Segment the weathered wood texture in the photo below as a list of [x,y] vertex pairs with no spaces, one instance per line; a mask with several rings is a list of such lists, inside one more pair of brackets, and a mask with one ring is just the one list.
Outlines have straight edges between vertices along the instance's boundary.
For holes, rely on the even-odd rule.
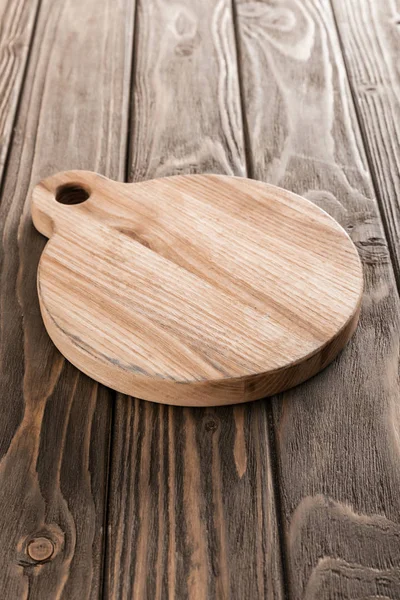
[[397,278],[400,282],[400,142],[400,4],[394,0],[355,0],[348,2],[341,0],[332,0],[333,7],[340,36],[348,75],[368,156],[369,163],[374,179],[383,214]]
[[[119,397],[116,406],[112,448],[106,587],[107,596],[113,598],[158,599],[205,599],[282,598],[282,577],[271,471],[267,413],[263,403],[216,409],[186,409],[166,407]],[[135,180],[173,174],[203,171],[246,175],[237,68],[230,2],[226,0],[172,4],[155,0],[141,0],[138,13],[133,115],[131,179]]]
[[301,3],[290,0],[284,3],[240,1],[237,8],[241,48],[245,108],[254,176],[304,194],[333,215],[347,229],[358,248],[364,266],[365,288],[360,325],[352,341],[336,361],[313,380],[274,400],[274,423],[279,462],[280,484],[285,530],[285,550],[290,578],[290,597],[313,599],[398,598],[400,590],[400,478],[399,463],[400,416],[398,373],[399,345],[399,301],[387,247],[370,179],[331,11],[328,1],[306,0]]
[[38,7],[38,0],[27,2],[20,0],[13,2],[6,0],[0,0],[0,186],[2,181],[3,173],[16,112],[22,84],[27,57]]
[[41,6],[1,201],[1,323],[0,402],[1,422],[0,457],[0,595],[3,599],[94,598],[100,594],[104,537],[103,531],[109,443],[111,394],[81,374],[62,358],[48,338],[40,317],[36,291],[36,274],[38,259],[46,241],[32,226],[30,215],[30,188],[40,179],[60,169],[78,167],[98,170],[119,179],[124,172],[134,5],[129,1],[42,0]]
[[[239,53],[237,62],[231,4],[229,0],[203,0],[176,4],[160,0],[140,0],[135,55],[133,113],[128,120],[135,5],[130,0],[42,1],[35,27],[38,2],[0,1],[0,182],[12,137],[13,143],[3,180],[0,211],[0,308],[0,598],[99,598],[171,599],[190,598],[345,600],[400,597],[400,513],[399,300],[368,168],[372,173],[399,277],[399,132],[398,11],[393,0],[332,0],[352,91],[351,97],[329,0],[234,1]],[[58,170],[76,168],[97,170],[118,180],[123,178],[129,135],[129,179],[136,181],[169,174],[207,171],[253,176],[306,195],[340,221],[355,241],[364,264],[365,290],[360,327],[349,346],[332,366],[308,383],[269,402],[216,409],[178,409],[119,397],[112,419],[112,394],[82,375],[60,357],[44,332],[36,296],[36,266],[45,242],[32,228],[27,199],[34,183]],[[111,426],[113,443],[107,524],[105,515]],[[29,41],[36,28],[28,70],[24,78]],[[283,520],[283,562],[280,557],[279,522]],[[104,545],[106,549],[106,568],[102,582]]]

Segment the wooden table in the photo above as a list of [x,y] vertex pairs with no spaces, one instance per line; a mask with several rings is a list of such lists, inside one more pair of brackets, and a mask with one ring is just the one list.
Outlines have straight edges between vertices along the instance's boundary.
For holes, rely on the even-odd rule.
[[[398,374],[400,332],[398,282],[400,275],[400,142],[399,4],[394,0],[248,0],[68,0],[0,0],[0,148],[1,210],[0,577],[0,599],[104,598],[165,600],[182,599],[333,599],[400,598],[400,400]],[[247,405],[214,409],[175,409],[117,395],[83,376],[59,355],[43,329],[36,292],[36,268],[45,240],[31,225],[29,193],[36,181],[61,169],[93,169],[115,179],[135,181],[177,173],[214,172],[258,178],[298,192],[324,208],[347,229],[359,250],[365,272],[365,292],[360,325],[350,345],[330,367],[306,384],[274,398]]]

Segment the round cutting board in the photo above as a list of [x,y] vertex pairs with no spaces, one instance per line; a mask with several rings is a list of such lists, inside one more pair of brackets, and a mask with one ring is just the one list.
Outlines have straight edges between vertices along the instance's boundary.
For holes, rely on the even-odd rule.
[[332,361],[353,333],[357,323],[362,292],[362,270],[357,251],[347,234],[329,215],[305,199],[280,188],[244,178],[210,175],[176,176],[132,184],[117,183],[92,172],[72,171],[58,174],[39,183],[33,191],[32,214],[35,227],[50,239],[41,257],[38,273],[38,291],[43,321],[52,340],[67,359],[92,378],[123,393],[161,403],[198,406],[230,404],[261,398],[291,387],[314,375]]

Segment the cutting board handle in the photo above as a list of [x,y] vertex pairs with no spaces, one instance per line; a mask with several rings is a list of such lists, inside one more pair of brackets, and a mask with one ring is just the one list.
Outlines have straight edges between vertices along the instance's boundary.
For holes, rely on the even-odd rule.
[[34,187],[32,194],[32,217],[35,227],[44,235],[49,238],[62,226],[71,226],[71,222],[82,214],[82,206],[93,194],[100,185],[103,187],[113,183],[97,173],[81,170],[60,172],[43,180]]

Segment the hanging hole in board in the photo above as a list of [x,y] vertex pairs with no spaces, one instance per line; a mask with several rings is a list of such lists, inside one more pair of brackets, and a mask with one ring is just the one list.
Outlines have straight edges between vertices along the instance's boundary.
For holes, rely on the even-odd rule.
[[86,201],[90,196],[90,192],[85,188],[81,185],[77,183],[69,183],[61,186],[57,188],[56,193],[56,200],[60,203],[67,205],[73,205],[80,204]]

